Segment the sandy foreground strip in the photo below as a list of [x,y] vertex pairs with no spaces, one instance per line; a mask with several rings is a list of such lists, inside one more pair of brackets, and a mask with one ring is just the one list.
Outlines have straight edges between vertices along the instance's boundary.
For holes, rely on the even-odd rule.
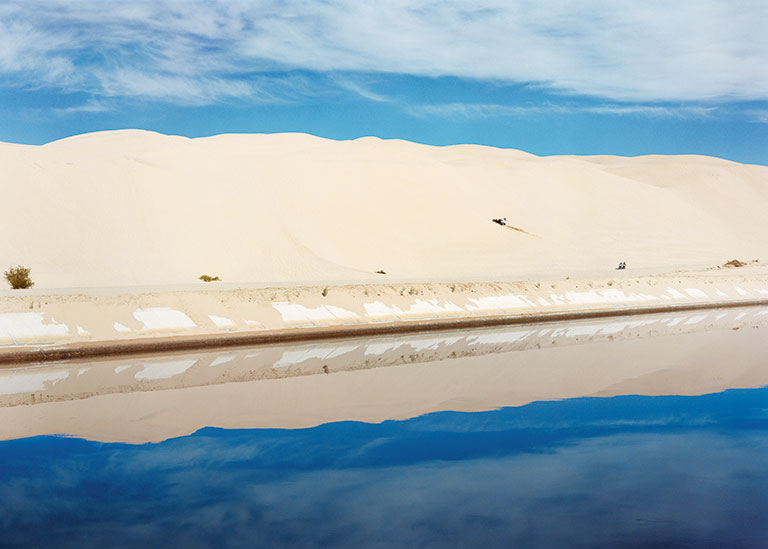
[[56,433],[107,441],[145,443],[188,434],[206,426],[226,428],[302,428],[342,420],[373,422],[408,418],[435,411],[478,411],[539,401],[587,396],[642,395],[696,395],[736,388],[760,387],[768,384],[768,347],[764,344],[768,325],[768,308],[760,307],[701,310],[454,331],[188,352],[150,356],[128,356],[0,369],[0,440]]
[[741,268],[634,278],[625,274],[609,279],[487,283],[451,283],[337,286],[195,291],[174,291],[110,295],[98,295],[61,293],[50,295],[19,292],[0,299],[0,363],[11,364],[133,353],[142,353],[413,332],[632,314],[763,304],[768,303],[768,270],[757,265]]

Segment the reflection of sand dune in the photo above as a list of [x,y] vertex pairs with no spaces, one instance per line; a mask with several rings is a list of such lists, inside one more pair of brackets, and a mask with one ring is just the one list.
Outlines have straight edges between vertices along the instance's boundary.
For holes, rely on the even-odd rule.
[[448,333],[295,346],[239,349],[216,353],[202,353],[24,368],[0,372],[0,437],[9,438],[56,432],[106,440],[147,441],[181,435],[209,425],[228,427],[304,427],[334,420],[379,421],[390,418],[403,418],[439,410],[479,410],[543,400],[592,395],[639,394],[698,394],[731,388],[768,385],[767,350],[763,344],[768,322],[768,309],[752,308],[557,324],[544,324],[517,328]]

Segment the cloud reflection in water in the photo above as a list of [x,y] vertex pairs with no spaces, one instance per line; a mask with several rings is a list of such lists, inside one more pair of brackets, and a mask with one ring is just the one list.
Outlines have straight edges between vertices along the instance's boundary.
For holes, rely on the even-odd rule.
[[235,430],[203,429],[194,435],[146,445],[111,444],[55,437],[38,437],[0,443],[0,532],[4,545],[108,546],[171,545],[190,547],[209,546],[417,546],[440,547],[495,546],[756,545],[768,538],[768,475],[763,464],[768,453],[768,389],[751,389],[694,397],[646,397],[584,398],[476,413],[441,412],[409,420],[369,424],[341,422],[303,430]]

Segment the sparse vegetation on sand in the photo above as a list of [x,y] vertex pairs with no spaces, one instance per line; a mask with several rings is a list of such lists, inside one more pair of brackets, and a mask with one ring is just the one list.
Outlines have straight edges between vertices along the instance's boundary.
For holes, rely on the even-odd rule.
[[25,289],[30,288],[35,285],[30,276],[31,269],[20,265],[18,266],[9,268],[4,274],[7,281],[10,285],[12,289]]
[[206,274],[202,274],[199,278],[200,281],[207,282],[220,281],[220,278],[217,276],[213,276],[213,277]]
[[750,264],[758,263],[757,259],[748,262],[744,262],[737,259],[733,259],[725,263],[722,267],[729,268],[738,267],[742,267],[746,266]]

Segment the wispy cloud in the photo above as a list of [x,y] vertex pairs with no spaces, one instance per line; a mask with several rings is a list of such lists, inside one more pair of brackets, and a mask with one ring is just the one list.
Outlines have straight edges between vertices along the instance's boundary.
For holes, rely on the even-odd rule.
[[338,86],[352,92],[358,96],[370,101],[379,102],[391,102],[392,99],[374,91],[368,86],[344,77],[335,77],[333,80]]
[[[425,76],[452,76],[504,83],[532,83],[547,90],[627,102],[678,101],[711,102],[768,99],[768,33],[764,32],[768,9],[765,0],[694,0],[662,1],[599,0],[538,2],[531,0],[391,0],[317,0],[136,0],[127,3],[92,0],[7,0],[0,5],[0,76],[5,86],[54,88],[106,97],[121,96],[195,104],[231,99],[275,101],[286,88],[259,77],[294,69],[319,72],[392,73]],[[384,97],[363,85],[341,81],[337,87],[376,101]]]
[[111,110],[111,108],[102,102],[96,101],[90,101],[83,104],[70,107],[56,109],[56,113],[66,115],[81,113],[89,113],[106,112]]
[[763,123],[768,123],[768,109],[756,109],[747,111],[747,114],[751,117],[751,121]]
[[563,103],[554,104],[550,103],[527,105],[481,104],[467,103],[446,103],[442,104],[416,105],[407,107],[408,114],[419,117],[428,116],[439,116],[449,118],[463,118],[524,117],[536,115],[570,115],[587,113],[592,114],[625,116],[629,115],[653,118],[676,119],[707,118],[716,115],[718,108],[710,106],[693,106],[689,105],[669,106],[653,106],[636,104],[616,104],[586,105]]

